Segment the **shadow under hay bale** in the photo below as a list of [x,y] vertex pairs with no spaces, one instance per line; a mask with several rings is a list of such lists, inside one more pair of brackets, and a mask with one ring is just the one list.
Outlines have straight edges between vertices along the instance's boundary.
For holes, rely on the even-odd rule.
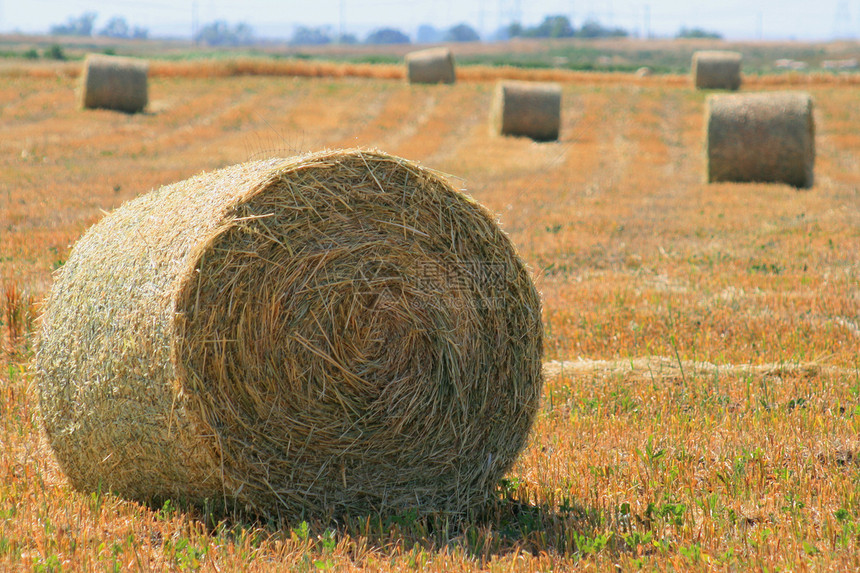
[[709,89],[738,90],[741,84],[741,71],[742,53],[727,51],[700,51],[694,53],[692,60],[692,71],[693,83],[697,89]]
[[491,131],[496,135],[526,136],[538,141],[553,141],[559,138],[561,115],[561,88],[558,84],[515,81],[502,81],[497,84],[493,97],[490,114]]
[[85,109],[107,109],[132,113],[142,112],[148,103],[148,63],[137,59],[97,54],[90,54],[85,59],[79,87],[80,106]]
[[408,53],[405,57],[407,68],[407,76],[409,83],[423,83],[427,84],[444,83],[453,84],[456,80],[454,58],[450,49],[442,47],[423,50]]
[[173,497],[193,503],[223,502],[226,507],[282,518],[417,510],[461,514],[483,505],[524,445],[540,400],[542,335],[540,300],[523,261],[488,212],[437,175],[410,162],[378,152],[350,150],[252,162],[209,173],[159,189],[130,202],[96,224],[76,243],[45,305],[35,363],[44,426],[59,463],[75,487],[87,491],[108,488],[128,498],[149,501]]
[[706,133],[707,181],[712,182],[726,181],[741,182],[781,182],[800,188],[812,187],[815,155],[813,104],[812,99],[807,93],[787,92],[771,92],[773,93],[710,95],[706,102]]

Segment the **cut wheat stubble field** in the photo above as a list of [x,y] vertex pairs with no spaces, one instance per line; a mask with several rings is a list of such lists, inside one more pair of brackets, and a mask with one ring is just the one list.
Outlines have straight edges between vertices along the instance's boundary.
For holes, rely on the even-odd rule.
[[[817,158],[814,188],[802,192],[783,185],[704,184],[703,121],[705,95],[675,77],[629,80],[563,82],[561,140],[549,144],[490,135],[488,114],[494,81],[465,81],[454,85],[410,86],[398,78],[237,76],[201,77],[179,72],[151,76],[149,112],[136,115],[77,109],[73,77],[67,74],[4,74],[0,88],[0,275],[4,348],[0,390],[0,561],[4,569],[62,565],[65,571],[107,567],[272,570],[289,567],[388,570],[509,569],[531,571],[581,566],[604,570],[622,568],[855,568],[858,564],[860,452],[860,162],[857,155],[860,108],[856,88],[827,82],[802,84],[815,100]],[[31,351],[26,331],[68,250],[86,228],[123,202],[155,187],[210,169],[258,158],[356,145],[377,147],[446,174],[495,214],[532,270],[543,299],[546,361],[570,361],[549,365],[544,403],[528,448],[503,484],[499,504],[480,520],[457,527],[411,516],[347,523],[334,530],[315,522],[271,528],[226,522],[214,527],[197,511],[153,510],[106,495],[85,495],[71,491],[39,437],[37,406],[27,365]],[[754,89],[772,89],[766,76]]]

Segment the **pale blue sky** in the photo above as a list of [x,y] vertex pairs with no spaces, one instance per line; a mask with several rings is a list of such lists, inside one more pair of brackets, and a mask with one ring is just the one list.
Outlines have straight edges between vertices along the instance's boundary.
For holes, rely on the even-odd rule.
[[0,0],[0,31],[47,32],[51,25],[63,23],[70,17],[89,11],[98,13],[97,29],[113,16],[124,16],[130,25],[148,28],[152,35],[190,35],[195,8],[200,25],[219,19],[234,23],[243,22],[250,24],[259,36],[288,38],[296,25],[330,25],[335,32],[343,25],[344,30],[362,37],[371,29],[382,26],[398,27],[413,37],[419,24],[430,23],[441,29],[464,21],[487,35],[519,13],[524,24],[537,24],[546,14],[566,14],[578,26],[590,15],[606,25],[620,26],[635,34],[642,33],[648,23],[654,35],[671,36],[682,26],[697,26],[719,31],[731,39],[803,39],[824,40],[836,37],[860,37],[860,0],[739,0],[690,2],[686,0],[532,0],[318,0],[295,2],[268,0],[50,0]]

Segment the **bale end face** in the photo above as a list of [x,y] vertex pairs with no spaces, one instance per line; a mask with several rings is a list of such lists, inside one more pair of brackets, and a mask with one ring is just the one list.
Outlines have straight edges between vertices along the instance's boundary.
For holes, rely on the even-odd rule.
[[200,504],[213,499],[259,514],[287,518],[418,510],[461,514],[484,504],[523,446],[537,411],[542,383],[540,298],[521,259],[489,213],[435,174],[405,160],[378,152],[352,150],[249,163],[202,175],[143,195],[101,220],[76,243],[45,306],[36,362],[42,416],[57,458],[74,485],[82,490],[108,489],[144,501],[174,496]]
[[707,89],[738,90],[741,84],[741,73],[742,53],[727,51],[701,51],[694,53],[692,60],[692,69],[693,83],[697,89]]
[[814,184],[815,134],[812,98],[807,93],[785,92],[751,94],[711,95],[706,102],[705,123],[707,131],[705,145],[708,182],[781,182],[800,188],[809,188]]
[[502,81],[497,84],[493,97],[490,114],[490,126],[493,134],[529,137],[537,141],[556,141],[559,136],[561,117],[561,87],[557,84],[510,81]]
[[148,102],[148,63],[137,59],[97,54],[89,54],[84,61],[79,87],[80,106],[84,109],[107,109],[129,113],[138,113],[144,110]]

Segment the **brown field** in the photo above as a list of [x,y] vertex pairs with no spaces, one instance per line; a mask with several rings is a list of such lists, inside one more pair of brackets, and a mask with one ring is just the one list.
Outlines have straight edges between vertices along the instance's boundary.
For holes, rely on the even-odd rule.
[[[0,519],[0,569],[73,570],[402,570],[699,569],[851,570],[860,567],[860,120],[860,76],[783,75],[752,78],[742,89],[804,89],[814,97],[817,147],[816,184],[805,192],[781,185],[704,183],[703,129],[704,93],[694,91],[685,77],[464,68],[456,86],[407,85],[400,66],[290,62],[265,64],[236,60],[188,64],[153,63],[147,114],[78,110],[74,93],[77,64],[4,64],[0,69]],[[444,173],[494,213],[532,269],[543,298],[547,379],[544,403],[527,450],[500,488],[499,502],[484,516],[456,525],[414,515],[341,524],[255,524],[227,520],[213,525],[200,511],[142,507],[106,494],[71,491],[40,437],[38,407],[28,366],[39,303],[79,235],[105,213],[138,194],[199,172],[256,158],[352,146],[378,147]],[[558,143],[491,137],[487,118],[494,80],[498,77],[560,81],[563,85],[562,128]]]

